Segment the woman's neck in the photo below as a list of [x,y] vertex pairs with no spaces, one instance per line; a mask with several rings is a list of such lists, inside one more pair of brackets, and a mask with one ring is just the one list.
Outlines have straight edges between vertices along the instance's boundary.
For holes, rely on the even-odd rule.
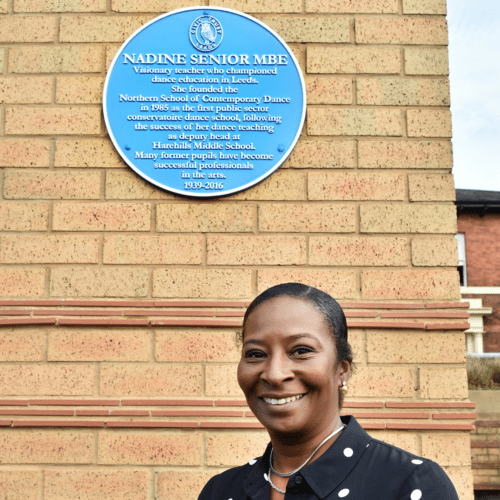
[[[273,449],[273,466],[276,471],[283,473],[289,472],[298,468],[309,458],[316,448],[326,437],[339,428],[342,424],[338,416],[330,426],[310,438],[304,439],[291,439],[290,436],[282,435],[271,435],[271,441]],[[314,454],[308,462],[308,464],[319,458],[335,441],[339,436],[341,432],[338,432],[324,443]]]

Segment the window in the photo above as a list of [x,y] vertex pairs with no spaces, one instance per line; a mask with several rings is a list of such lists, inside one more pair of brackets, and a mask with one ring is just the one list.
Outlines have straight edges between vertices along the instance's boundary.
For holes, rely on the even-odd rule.
[[460,276],[460,286],[467,286],[466,260],[465,245],[465,233],[460,233],[455,235],[458,243],[458,269]]

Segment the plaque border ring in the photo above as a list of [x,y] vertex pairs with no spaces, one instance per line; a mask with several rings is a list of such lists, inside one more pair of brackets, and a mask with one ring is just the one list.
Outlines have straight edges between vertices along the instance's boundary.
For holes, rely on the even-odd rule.
[[[210,52],[218,48],[222,41],[223,35],[223,29],[221,23],[214,17],[208,14],[203,15],[198,17],[194,20],[189,29],[189,37],[192,45],[198,50],[202,52]],[[216,36],[215,41],[209,44],[203,44],[198,35],[198,28],[202,23],[200,20],[204,18],[208,18],[207,23],[214,27]],[[217,38],[220,34],[220,39],[216,42]],[[216,29],[219,28],[220,32]]]

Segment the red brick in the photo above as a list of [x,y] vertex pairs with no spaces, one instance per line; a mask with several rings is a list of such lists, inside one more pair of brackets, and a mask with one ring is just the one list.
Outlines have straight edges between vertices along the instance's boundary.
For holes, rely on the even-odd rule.
[[[433,419],[437,420],[448,419],[471,419],[476,420],[479,414],[475,413],[469,413],[457,412],[455,413],[433,413],[432,415]],[[475,425],[479,425],[476,422]]]
[[88,500],[102,498],[113,499],[123,498],[129,500],[147,500],[148,484],[148,471],[140,470],[92,469],[88,470],[78,469],[47,469],[45,473],[44,488],[44,496],[53,500]]
[[204,407],[208,406],[213,407],[213,400],[187,399],[125,399],[121,401],[123,406],[188,406],[192,406],[196,407],[200,406]]
[[12,424],[14,428],[15,427],[69,427],[92,428],[105,428],[105,422],[96,420],[73,420],[61,419],[55,420],[37,419],[32,420],[14,420]]
[[202,410],[198,409],[196,410],[154,410],[151,412],[153,417],[158,416],[183,416],[181,417],[190,416],[217,417],[243,417],[245,412],[241,411],[207,410]]
[[0,463],[9,464],[87,464],[93,463],[94,449],[94,436],[87,432],[81,432],[66,430],[43,430],[39,431],[25,430],[8,430],[0,430]]
[[175,420],[176,421],[109,421],[107,422],[106,426],[110,428],[162,428],[181,429],[191,428],[195,429],[198,428],[198,423],[193,421],[188,421],[184,422]]
[[56,399],[52,398],[50,399],[30,399],[30,405],[35,406],[101,406],[119,406],[121,400],[105,399]]
[[133,464],[142,465],[179,465],[183,466],[192,465],[201,466],[201,435],[192,433],[166,432],[144,432],[114,431],[100,434],[98,440],[98,464],[127,465]]
[[7,202],[5,203],[0,203],[0,231],[45,231],[48,227],[48,219],[49,205],[45,203],[13,202]]
[[203,420],[200,424],[200,428],[205,429],[262,429],[265,427],[259,422],[238,422],[232,421],[228,422],[214,421],[209,421],[203,422]]
[[202,367],[195,365],[174,366],[163,365],[117,364],[115,365],[102,365],[101,370],[100,390],[102,395],[107,396],[117,395],[124,396],[138,395],[145,396],[202,396]]
[[0,325],[2,326],[11,325],[15,325],[19,326],[21,325],[25,326],[30,325],[55,325],[57,322],[56,318],[11,318],[9,319],[0,319]]
[[159,362],[224,362],[231,361],[235,362],[239,361],[240,355],[240,349],[236,341],[236,334],[233,332],[213,332],[210,330],[203,332],[162,331],[158,330],[156,333],[156,360]]
[[12,139],[0,141],[0,166],[5,167],[49,167],[50,146],[50,142],[42,140],[33,140]]
[[225,327],[229,328],[242,326],[242,320],[236,320],[232,321],[215,319],[151,319],[150,322],[151,326],[181,326],[204,327]]
[[46,315],[69,316],[123,316],[123,310],[89,309],[36,309],[32,311],[34,316],[41,315],[48,316]]
[[58,319],[59,326],[87,326],[91,325],[96,326],[148,326],[148,319],[127,319],[105,318],[92,319],[82,318],[75,319],[63,318]]
[[476,404],[471,402],[431,402],[433,401],[415,402],[393,401],[389,401],[385,404],[387,408],[475,408]]
[[47,355],[48,361],[147,361],[149,357],[150,345],[150,333],[146,331],[122,330],[95,330],[59,329],[49,332],[48,354]]
[[0,410],[0,415],[12,415],[35,416],[74,416],[74,410],[64,410],[30,409],[8,409],[6,410]]

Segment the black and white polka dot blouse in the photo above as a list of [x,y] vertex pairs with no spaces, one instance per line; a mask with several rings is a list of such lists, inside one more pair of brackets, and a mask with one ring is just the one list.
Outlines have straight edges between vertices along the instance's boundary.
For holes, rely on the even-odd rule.
[[[342,498],[349,500],[458,500],[457,494],[450,480],[440,466],[433,462],[372,438],[363,430],[353,416],[341,417],[346,426],[339,437],[327,451],[316,460],[290,477],[287,486],[285,500],[335,500]],[[263,456],[252,460],[246,465],[228,470],[214,477],[207,483],[198,500],[270,500],[270,486],[265,477],[269,469],[269,456],[271,448],[269,444]]]

